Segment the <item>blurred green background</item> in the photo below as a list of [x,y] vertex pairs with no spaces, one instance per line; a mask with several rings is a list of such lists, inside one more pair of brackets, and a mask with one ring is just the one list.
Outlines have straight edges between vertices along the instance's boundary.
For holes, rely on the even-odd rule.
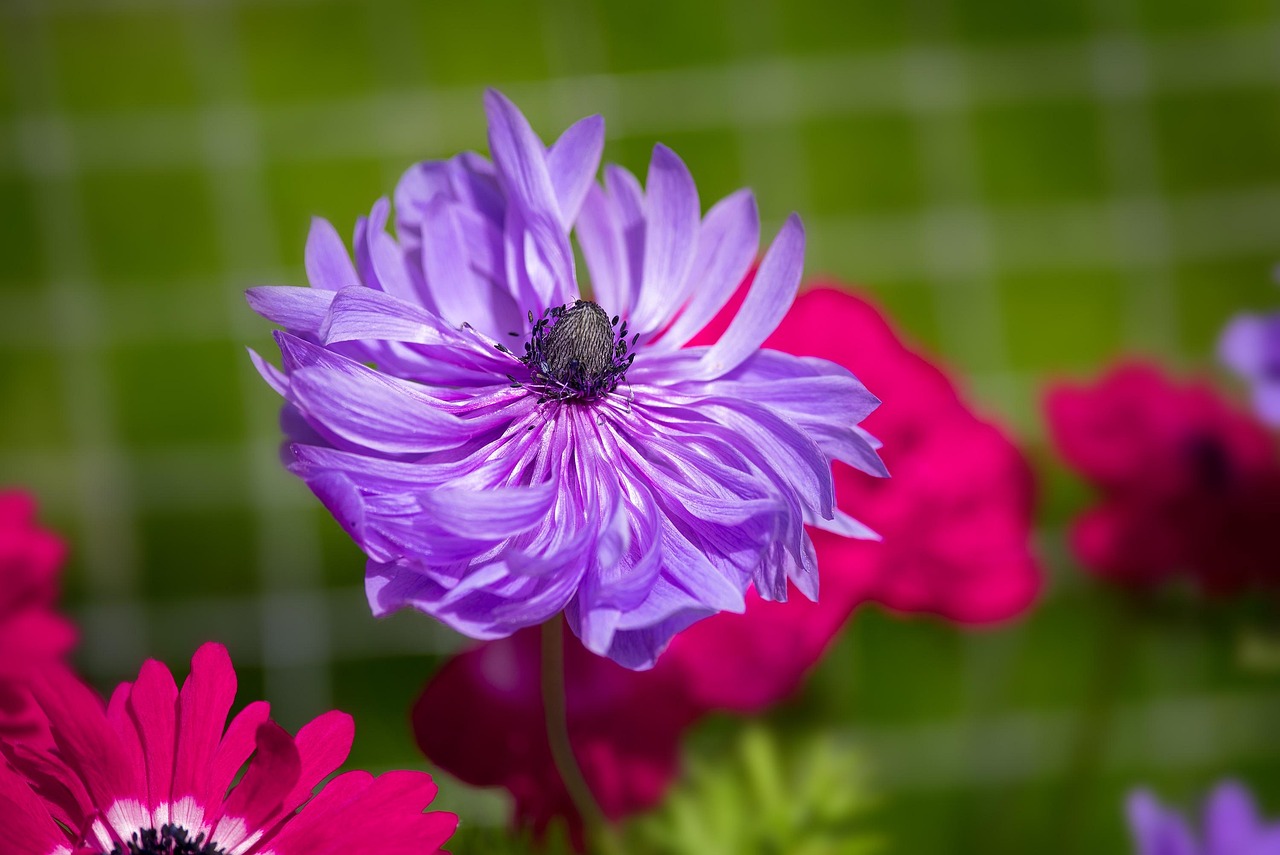
[[[0,483],[29,486],[73,545],[66,599],[84,627],[78,662],[101,685],[132,675],[146,654],[179,664],[202,639],[226,641],[240,667],[242,698],[266,697],[289,728],[336,704],[358,716],[354,764],[377,769],[418,764],[404,714],[437,657],[459,642],[425,617],[367,618],[359,553],[277,461],[277,399],[249,368],[245,345],[271,351],[267,326],[244,307],[241,290],[256,283],[303,283],[302,251],[311,216],[326,216],[345,234],[412,162],[485,146],[481,88],[502,87],[547,140],[583,114],[605,114],[608,158],[642,173],[653,141],[667,142],[689,162],[705,204],[745,184],[755,188],[769,226],[798,209],[810,230],[809,272],[866,287],[908,333],[958,369],[978,402],[1024,436],[1046,475],[1041,545],[1052,575],[1036,613],[999,631],[967,634],[939,622],[862,610],[798,700],[772,717],[782,734],[831,729],[863,745],[880,805],[867,821],[898,852],[1128,851],[1119,798],[1138,781],[1185,800],[1226,772],[1241,775],[1280,813],[1280,680],[1274,636],[1248,606],[1200,608],[1176,594],[1142,609],[1123,605],[1080,577],[1061,548],[1061,527],[1088,495],[1046,460],[1038,390],[1048,376],[1092,373],[1121,353],[1152,353],[1181,367],[1210,366],[1216,333],[1234,310],[1276,305],[1269,274],[1280,253],[1280,8],[1273,0],[912,0],[906,3],[764,0],[600,4],[582,0],[164,2],[160,0],[1,0],[0,18]],[[450,792],[473,824],[500,821],[496,803]]]

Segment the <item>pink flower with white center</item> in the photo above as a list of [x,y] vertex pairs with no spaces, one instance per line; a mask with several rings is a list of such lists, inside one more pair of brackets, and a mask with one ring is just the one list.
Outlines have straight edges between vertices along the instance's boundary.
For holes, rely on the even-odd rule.
[[195,652],[190,675],[179,690],[167,666],[151,659],[143,665],[135,682],[120,684],[105,707],[95,693],[62,667],[37,679],[31,690],[46,716],[56,747],[50,751],[20,740],[0,743],[6,763],[0,763],[0,835],[6,855],[377,855],[436,853],[457,826],[455,815],[424,811],[438,790],[427,773],[395,770],[376,777],[358,770],[338,775],[313,797],[313,789],[347,758],[355,731],[351,717],[335,710],[319,716],[292,736],[269,719],[266,702],[251,703],[226,724],[236,690],[236,676],[225,647],[210,643]]

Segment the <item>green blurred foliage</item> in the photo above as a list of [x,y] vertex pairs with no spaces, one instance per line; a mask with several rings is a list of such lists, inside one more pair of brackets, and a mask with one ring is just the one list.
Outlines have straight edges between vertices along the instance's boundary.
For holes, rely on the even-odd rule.
[[731,753],[694,757],[686,779],[672,791],[659,811],[630,823],[625,830],[628,851],[673,855],[869,855],[883,850],[881,840],[867,828],[866,815],[873,803],[867,791],[865,766],[861,757],[850,745],[827,734],[817,734],[783,745],[777,736],[761,725],[743,726]]
[[[1090,495],[1046,453],[1038,401],[1047,379],[1093,373],[1125,353],[1144,352],[1184,369],[1209,369],[1217,332],[1235,311],[1280,303],[1268,276],[1280,253],[1280,82],[1274,54],[1280,10],[1273,0],[907,0],[720,0],[633,4],[591,0],[481,0],[451,4],[396,0],[9,0],[0,9],[0,482],[28,485],[72,544],[66,600],[86,628],[78,662],[103,687],[134,674],[143,655],[161,656],[178,670],[201,640],[225,640],[239,664],[242,702],[264,696],[291,729],[334,704],[358,719],[352,767],[421,766],[406,708],[456,640],[414,615],[375,623],[362,603],[360,552],[275,459],[277,399],[249,368],[244,346],[271,353],[270,330],[242,305],[247,285],[302,282],[302,250],[312,216],[328,217],[345,237],[413,161],[486,148],[479,95],[486,84],[507,90],[547,138],[588,112],[607,116],[607,157],[643,174],[654,141],[667,142],[687,159],[706,205],[744,184],[757,189],[767,231],[795,208],[806,218],[809,271],[864,289],[895,319],[903,335],[948,363],[978,406],[1020,433],[1042,478],[1039,541],[1049,576],[1036,612],[983,633],[861,608],[797,698],[770,716],[770,747],[700,750],[674,801],[627,832],[646,845],[679,845],[678,828],[750,846],[833,842],[843,809],[889,852],[1125,852],[1120,799],[1138,781],[1188,801],[1224,773],[1244,775],[1273,815],[1280,811],[1280,706],[1270,612],[1252,603],[1203,607],[1178,590],[1140,610],[1121,607],[1070,563],[1062,532]],[[526,851],[500,824],[501,801],[442,779],[442,803],[463,813],[457,852]],[[826,745],[858,744],[879,800],[873,813],[840,801],[842,761],[806,766],[805,734]],[[785,807],[765,801],[757,770],[768,766],[797,790]],[[1079,759],[1080,734],[1094,731],[1096,756]]]

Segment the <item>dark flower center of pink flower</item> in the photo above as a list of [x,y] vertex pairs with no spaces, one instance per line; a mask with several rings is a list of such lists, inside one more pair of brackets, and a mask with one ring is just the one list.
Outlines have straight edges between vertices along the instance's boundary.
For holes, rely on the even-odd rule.
[[1234,480],[1234,468],[1229,454],[1223,442],[1218,437],[1207,434],[1196,434],[1188,439],[1186,447],[1196,482],[1205,489],[1216,492],[1226,491]]
[[113,849],[103,855],[227,855],[226,851],[211,841],[206,841],[203,831],[192,838],[186,828],[166,823],[158,829],[147,829],[133,834],[131,840],[125,844],[117,843]]
[[627,323],[609,315],[594,302],[579,300],[571,304],[549,309],[535,322],[521,362],[530,369],[530,379],[526,384],[510,377],[514,385],[527,386],[540,395],[539,401],[589,401],[603,397],[614,391],[625,378],[626,372],[634,360],[634,353],[628,353],[638,338],[638,334],[627,343]]

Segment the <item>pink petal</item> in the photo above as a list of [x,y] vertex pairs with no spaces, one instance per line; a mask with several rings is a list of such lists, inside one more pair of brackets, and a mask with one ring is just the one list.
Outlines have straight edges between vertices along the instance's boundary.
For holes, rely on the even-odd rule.
[[190,794],[201,804],[206,804],[209,798],[219,799],[222,794],[210,791],[212,762],[222,737],[227,715],[236,694],[236,675],[225,647],[216,643],[207,643],[198,649],[192,659],[192,669],[180,692],[176,757],[172,794],[174,801]]
[[256,752],[244,776],[227,797],[222,813],[222,818],[243,820],[249,833],[271,827],[287,809],[285,799],[298,782],[301,766],[298,749],[292,737],[274,722],[268,721],[258,725],[255,738]]
[[345,713],[335,710],[323,714],[302,727],[299,731],[295,740],[301,760],[301,768],[297,784],[285,799],[285,810],[293,810],[311,797],[313,789],[324,778],[340,766],[350,753],[355,731],[352,717]]
[[119,798],[145,798],[145,768],[135,762],[108,720],[101,698],[63,667],[52,667],[32,682],[32,692],[49,719],[54,738],[62,759],[77,772],[96,806],[104,809]]
[[31,790],[23,779],[5,765],[0,762],[0,824],[6,855],[49,855],[59,847],[66,847],[70,842],[61,831],[39,797]]
[[257,728],[268,719],[270,706],[266,701],[256,701],[249,704],[234,717],[222,738],[214,757],[210,778],[209,792],[219,798],[226,793],[232,781],[254,750]]
[[371,780],[366,773],[349,773],[334,779],[272,842],[272,848],[281,855],[345,855],[366,848],[371,832],[376,833],[380,855],[425,855],[434,851],[452,835],[457,823],[456,815],[440,812],[423,813],[438,790],[428,774],[410,771],[393,771]]
[[17,772],[27,779],[30,786],[41,799],[54,818],[69,828],[84,828],[88,817],[95,812],[95,808],[82,782],[75,772],[58,760],[53,752],[43,748],[21,743],[11,743],[5,746],[5,756]]
[[128,700],[128,707],[140,736],[146,766],[151,808],[170,800],[174,771],[174,757],[178,696],[178,690],[170,670],[158,661],[148,660],[142,667]]

